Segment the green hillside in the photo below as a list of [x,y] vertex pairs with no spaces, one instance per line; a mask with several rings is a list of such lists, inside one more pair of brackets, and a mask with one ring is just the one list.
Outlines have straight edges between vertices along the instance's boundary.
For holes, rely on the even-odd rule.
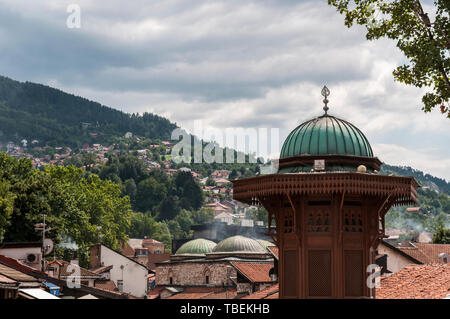
[[64,146],[77,147],[85,143],[106,143],[114,141],[118,137],[122,136],[127,132],[131,132],[136,135],[157,139],[169,139],[172,131],[177,126],[168,120],[153,114],[145,113],[143,115],[127,114],[100,104],[44,85],[27,82],[22,83],[5,77],[0,76],[0,140],[4,142],[9,141],[18,142],[24,138],[29,141],[38,140],[42,146],[45,143],[51,146]]

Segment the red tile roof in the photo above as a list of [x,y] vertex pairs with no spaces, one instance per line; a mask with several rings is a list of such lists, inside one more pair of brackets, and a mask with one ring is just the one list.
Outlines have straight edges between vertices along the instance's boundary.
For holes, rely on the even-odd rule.
[[443,260],[438,258],[440,253],[445,253],[450,256],[450,244],[440,244],[418,243],[411,243],[412,246],[404,247],[397,247],[402,251],[407,254],[416,259],[424,264],[442,264]]
[[0,275],[2,275],[2,277],[6,277],[20,282],[37,282],[39,281],[35,278],[22,272],[11,267],[7,266],[3,264],[0,264]]
[[97,274],[100,274],[104,272],[108,271],[113,268],[113,265],[108,265],[110,266],[103,266],[89,270]]
[[45,273],[22,263],[16,259],[5,256],[0,254],[0,264],[2,264],[10,267],[28,275],[41,277],[47,277],[49,276]]
[[409,265],[397,272],[389,276],[381,278],[381,287],[376,289],[376,299],[441,299],[450,294],[450,264],[444,264],[442,265]]
[[227,288],[201,287],[187,287],[183,292],[173,295],[167,299],[232,299],[236,297],[237,293],[236,289],[232,288]]
[[0,274],[0,283],[3,284],[15,284],[17,281],[14,280],[4,276]]
[[96,288],[113,291],[118,291],[118,290],[114,282],[110,280],[106,281],[96,281],[94,285],[95,287]]
[[240,299],[278,299],[279,297],[279,284],[275,284],[264,289],[256,292],[252,294],[246,296]]
[[252,282],[259,282],[257,283],[266,282],[273,282],[269,275],[269,271],[275,266],[271,263],[239,262],[232,262],[231,264],[244,276]]
[[[59,260],[58,262],[61,266],[59,270],[59,278],[62,279],[69,276],[74,275],[74,271],[68,271],[67,268],[69,267],[70,263],[66,261]],[[101,278],[101,274],[100,276],[99,274],[79,266],[80,270],[80,277],[81,279],[86,278],[93,278],[93,279],[97,278]]]
[[277,246],[269,246],[267,247],[277,260],[279,259],[279,250]]

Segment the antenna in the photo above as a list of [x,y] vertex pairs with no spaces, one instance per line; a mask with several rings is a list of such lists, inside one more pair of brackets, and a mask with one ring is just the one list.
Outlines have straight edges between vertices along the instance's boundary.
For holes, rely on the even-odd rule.
[[[46,214],[44,214],[40,215],[43,217],[43,223],[39,223],[35,224],[35,231],[42,231],[42,256],[44,256],[46,255],[45,250],[46,252],[45,244],[46,242],[45,233],[51,230],[51,228],[50,227],[46,227]],[[45,258],[42,258],[42,271],[45,271]],[[53,241],[52,244],[53,245]],[[53,246],[52,247],[53,250]]]

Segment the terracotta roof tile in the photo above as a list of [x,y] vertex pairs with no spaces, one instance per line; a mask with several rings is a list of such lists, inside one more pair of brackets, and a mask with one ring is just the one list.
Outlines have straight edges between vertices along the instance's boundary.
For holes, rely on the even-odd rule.
[[279,292],[278,294],[279,288],[279,284],[275,284],[264,289],[256,292],[252,294],[246,296],[240,299],[278,299],[279,297]]
[[3,284],[15,284],[17,281],[4,276],[0,274],[0,283]]
[[[59,261],[63,264],[62,265],[60,269],[59,277],[62,278],[73,275],[74,271],[73,270],[69,272],[67,269],[69,267],[70,263],[66,261]],[[80,276],[81,278],[86,277],[91,277],[98,278],[102,277],[99,274],[89,270],[82,267],[78,267],[80,268]]]
[[440,244],[418,243],[412,243],[412,246],[406,247],[397,247],[402,251],[407,254],[425,264],[442,264],[443,260],[438,258],[440,253],[445,253],[450,256],[450,244]]
[[118,290],[114,282],[110,280],[106,281],[96,281],[95,284],[95,288],[96,288],[113,291],[118,291]]
[[108,265],[110,266],[103,266],[89,270],[97,274],[100,274],[104,272],[108,271],[113,268],[113,265]]
[[16,259],[9,257],[0,254],[0,264],[2,264],[17,270],[21,272],[31,276],[48,277],[47,274],[41,271],[26,265]]
[[16,281],[25,282],[37,282],[38,280],[33,277],[13,268],[10,267],[2,264],[0,264],[0,274],[4,276],[5,277],[12,279]]
[[187,287],[183,292],[173,295],[167,299],[233,299],[237,294],[236,289],[229,289],[210,287]]
[[270,282],[274,281],[269,277],[269,271],[275,266],[271,263],[265,263],[243,262],[232,262],[231,264],[244,276],[253,282]]
[[441,299],[450,294],[450,264],[443,264],[441,265],[412,265],[406,266],[399,271],[387,277],[381,278],[381,287],[376,289],[376,299]]
[[279,259],[279,250],[277,246],[271,246],[267,247],[277,260]]

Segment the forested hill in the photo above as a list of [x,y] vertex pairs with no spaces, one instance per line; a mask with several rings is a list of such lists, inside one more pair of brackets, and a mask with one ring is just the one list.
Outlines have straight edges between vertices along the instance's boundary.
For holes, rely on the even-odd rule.
[[86,143],[105,143],[113,141],[117,137],[122,136],[127,132],[131,132],[136,135],[157,139],[169,139],[172,131],[177,126],[166,119],[146,112],[142,115],[129,114],[107,107],[95,102],[44,85],[27,82],[20,82],[1,76],[0,77],[0,140],[4,142],[11,141],[18,143],[24,138],[29,141],[38,140],[41,144],[45,143],[52,146],[65,146],[76,147]]
[[387,164],[383,164],[380,173],[387,175],[392,174],[398,176],[410,176],[414,177],[419,184],[423,187],[428,188],[439,193],[445,193],[450,196],[450,183],[444,179],[430,175],[431,174],[426,174],[419,170],[410,167],[402,166],[392,166]]

